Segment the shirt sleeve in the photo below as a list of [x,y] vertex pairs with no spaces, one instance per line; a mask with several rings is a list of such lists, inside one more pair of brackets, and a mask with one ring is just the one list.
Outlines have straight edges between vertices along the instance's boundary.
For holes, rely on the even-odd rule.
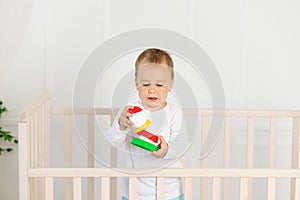
[[168,138],[168,150],[167,154],[162,158],[165,159],[178,159],[184,154],[187,149],[189,145],[189,141],[186,129],[185,124],[182,118],[182,111],[180,110],[181,111],[176,111],[173,115],[170,120],[170,128],[171,126],[170,133],[170,138]]
[[121,108],[116,116],[114,121],[112,125],[106,133],[104,134],[106,138],[110,143],[112,146],[120,148],[120,147],[124,147],[125,145],[127,133],[129,132],[129,131],[128,127],[126,130],[122,131],[121,131],[119,126],[119,122],[118,122],[122,112],[124,108]]

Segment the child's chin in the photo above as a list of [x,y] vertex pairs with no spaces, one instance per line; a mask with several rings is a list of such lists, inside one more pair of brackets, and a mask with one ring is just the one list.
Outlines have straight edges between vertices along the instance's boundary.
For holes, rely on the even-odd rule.
[[146,106],[148,110],[158,110],[162,108],[162,105],[160,104],[151,104],[153,105],[148,105]]

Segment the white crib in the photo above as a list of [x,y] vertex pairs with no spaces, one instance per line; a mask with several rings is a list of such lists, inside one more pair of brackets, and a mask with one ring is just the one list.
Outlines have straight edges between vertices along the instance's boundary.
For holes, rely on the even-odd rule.
[[[223,168],[209,168],[208,163],[208,157],[198,160],[200,166],[196,168],[170,169],[164,169],[143,174],[135,174],[123,172],[109,168],[101,168],[95,167],[94,150],[95,129],[94,131],[95,115],[105,115],[110,117],[111,123],[113,119],[112,109],[106,108],[91,109],[80,108],[76,109],[64,108],[53,108],[50,103],[50,94],[46,91],[20,112],[21,120],[19,124],[19,190],[20,200],[51,200],[55,198],[54,191],[55,179],[64,178],[64,196],[58,199],[73,200],[85,199],[92,200],[96,199],[95,194],[99,193],[99,199],[117,200],[117,177],[129,177],[129,185],[130,189],[129,200],[137,199],[137,177],[157,177],[157,200],[164,200],[164,177],[182,177],[184,188],[185,199],[198,199],[205,200],[209,199],[218,200],[222,199],[227,200],[232,199],[230,195],[233,192],[238,192],[238,198],[242,200],[253,199],[252,189],[253,185],[253,178],[267,178],[267,200],[276,200],[277,178],[289,178],[289,200],[300,200],[300,171],[298,167],[299,153],[299,133],[300,111],[242,110],[225,110],[224,136],[223,145]],[[85,168],[72,168],[72,115],[81,115],[86,117],[88,130],[87,149],[87,163]],[[292,120],[292,140],[291,163],[290,168],[276,168],[276,132],[279,118],[288,118]],[[246,168],[232,168],[230,162],[232,154],[231,134],[232,130],[232,121],[234,117],[246,118],[247,122],[246,139]],[[255,125],[254,120],[261,117],[269,119],[269,129],[268,166],[264,168],[253,168],[254,139]],[[51,119],[52,115],[61,115],[64,120],[64,168],[51,168],[50,154],[53,144],[51,144]],[[201,110],[197,113],[187,109],[185,112],[192,114],[200,113],[201,121],[201,135],[200,139],[206,137],[209,125],[209,121],[213,114],[212,110]],[[117,166],[117,152],[116,148],[110,148],[110,166]],[[239,186],[238,191],[233,191],[231,185],[231,178],[239,179]],[[193,179],[199,179],[199,190],[193,191]],[[87,179],[86,195],[83,195],[83,179]],[[101,181],[100,187],[95,186],[96,179]],[[192,195],[199,192],[199,196]]]

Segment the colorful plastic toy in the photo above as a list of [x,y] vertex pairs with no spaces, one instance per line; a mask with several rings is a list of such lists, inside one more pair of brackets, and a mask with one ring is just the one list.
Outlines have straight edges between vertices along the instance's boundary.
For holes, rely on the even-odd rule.
[[131,144],[132,144],[139,147],[149,151],[157,151],[158,149],[159,148],[155,145],[150,143],[138,138],[133,138],[131,142]]
[[[151,125],[151,121],[150,116],[139,107],[138,106],[134,106],[134,107],[129,109],[128,112],[134,115],[129,119],[134,123],[135,132],[142,137],[138,138],[133,138],[131,142],[134,145],[149,151],[157,151],[159,142],[158,136],[155,135],[145,130],[147,127]],[[151,140],[153,143],[148,142],[143,139],[143,138]]]

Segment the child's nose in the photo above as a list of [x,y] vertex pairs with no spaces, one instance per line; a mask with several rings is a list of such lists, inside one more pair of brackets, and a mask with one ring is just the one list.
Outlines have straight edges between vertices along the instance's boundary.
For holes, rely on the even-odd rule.
[[150,93],[154,93],[155,91],[156,85],[154,84],[150,84],[148,91]]

